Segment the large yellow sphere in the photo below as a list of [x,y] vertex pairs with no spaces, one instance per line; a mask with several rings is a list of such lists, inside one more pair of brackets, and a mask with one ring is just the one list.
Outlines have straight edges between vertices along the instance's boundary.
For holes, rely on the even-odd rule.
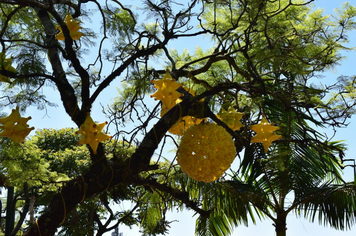
[[191,126],[182,137],[180,147],[179,146],[177,161],[183,171],[192,178],[199,181],[212,182],[221,176],[228,169],[235,158],[236,154],[236,150],[231,135],[222,127],[215,124],[207,123],[203,124]]

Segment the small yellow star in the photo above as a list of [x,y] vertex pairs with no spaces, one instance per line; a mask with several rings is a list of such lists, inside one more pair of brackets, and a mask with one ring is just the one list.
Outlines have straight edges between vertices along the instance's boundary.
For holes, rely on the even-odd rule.
[[22,143],[28,135],[34,128],[34,127],[29,128],[28,125],[22,125],[18,123],[18,124],[14,126],[12,135],[11,136],[11,140],[12,138],[13,142],[17,144],[21,142]]
[[281,138],[283,136],[274,134],[274,130],[275,131],[279,129],[279,127],[275,126],[267,121],[267,120],[264,115],[262,119],[259,124],[252,125],[251,128],[256,134],[253,138],[252,136],[251,143],[253,143],[262,142],[264,149],[265,153],[267,153],[268,149],[272,142],[276,140]]
[[[13,67],[11,66],[12,62],[12,58],[5,58],[5,54],[2,52],[0,52],[0,70],[7,71],[15,73],[17,73],[17,70]],[[10,82],[10,81],[9,77],[5,76],[0,74],[0,82]]]
[[102,132],[102,130],[107,123],[106,122],[100,123],[95,123],[90,116],[91,115],[87,115],[85,122],[81,125],[79,131],[78,129],[77,133],[82,135],[82,137],[79,141],[78,144],[89,144],[95,155],[97,152],[98,144],[103,141],[108,139],[112,137]]
[[174,106],[176,105],[176,100],[182,96],[182,94],[175,90],[182,86],[182,84],[175,81],[170,75],[168,69],[163,79],[157,80],[153,80],[152,82],[158,90],[153,94],[150,96],[155,98],[155,100],[161,100],[165,108],[170,109]]
[[234,131],[239,129],[244,126],[240,121],[244,114],[245,113],[238,112],[232,107],[230,107],[227,111],[223,109],[222,108],[222,113],[219,114],[218,117],[220,119],[230,128]]
[[28,135],[34,128],[34,127],[29,128],[29,126],[27,123],[30,118],[32,117],[22,118],[19,112],[19,107],[16,107],[16,109],[13,109],[10,115],[7,117],[0,118],[0,122],[3,126],[0,126],[3,130],[0,134],[0,136],[7,137],[13,140],[14,143],[17,144],[21,142],[24,142],[25,139]]
[[[70,33],[71,38],[74,40],[81,39],[79,38],[83,36],[83,33],[77,31],[83,28],[79,26],[79,22],[74,20],[70,14],[67,14],[64,21]],[[62,28],[58,26],[57,28],[61,31],[56,35],[56,39],[64,41],[65,39],[64,35],[62,31]]]

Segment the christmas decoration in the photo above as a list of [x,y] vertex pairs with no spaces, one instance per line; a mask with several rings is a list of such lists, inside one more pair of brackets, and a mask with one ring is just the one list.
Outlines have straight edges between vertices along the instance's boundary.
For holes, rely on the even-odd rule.
[[215,124],[207,123],[191,126],[182,137],[178,153],[177,162],[185,173],[192,178],[199,181],[212,182],[223,175],[224,172],[228,169],[235,158],[236,154],[236,150],[231,135],[222,127]]
[[[7,71],[15,73],[17,73],[17,70],[13,67],[11,66],[12,62],[12,58],[5,58],[5,55],[2,51],[0,54],[0,71]],[[1,74],[0,75],[0,82],[10,82],[10,81],[9,77],[5,76]]]
[[245,113],[238,112],[232,107],[230,107],[227,111],[223,109],[222,108],[222,112],[218,115],[218,118],[222,120],[226,125],[234,131],[239,129],[244,126],[240,121],[244,114]]
[[16,107],[16,109],[13,109],[10,115],[7,117],[0,118],[0,122],[2,126],[0,126],[3,130],[0,134],[0,136],[7,137],[11,139],[16,144],[17,144],[24,141],[26,137],[34,128],[34,127],[29,128],[29,125],[26,123],[32,118],[30,117],[26,117],[28,118],[21,117],[20,113],[19,112],[19,107]]
[[[170,133],[173,134],[177,135],[182,136],[183,134],[190,126],[202,123],[205,119],[197,118],[193,116],[184,116],[179,119],[169,130]],[[161,117],[170,110],[163,105],[162,104]],[[193,96],[195,96],[195,92],[192,90],[187,90],[189,89],[182,87],[186,90]],[[179,98],[174,102],[177,104],[181,102],[182,100],[183,99]]]
[[107,123],[106,122],[100,123],[95,123],[92,119],[89,114],[88,114],[85,121],[80,127],[79,131],[77,131],[77,133],[82,135],[82,137],[79,141],[78,144],[89,144],[95,155],[97,152],[97,148],[99,143],[112,137],[102,132],[102,130]]
[[182,136],[187,129],[192,126],[195,125],[202,123],[202,122],[207,119],[196,118],[193,116],[185,116],[181,118],[180,118],[178,122],[173,125],[169,130],[170,133],[173,134],[177,135]]
[[283,136],[274,134],[274,131],[278,130],[280,128],[271,123],[270,124],[264,115],[263,117],[259,124],[252,125],[251,128],[256,134],[255,136],[251,138],[251,143],[256,143],[261,142],[263,145],[265,153],[267,153],[268,149],[272,142],[276,140],[281,138]]
[[182,96],[182,94],[175,90],[182,86],[182,84],[177,82],[173,79],[169,73],[169,70],[166,70],[166,73],[163,79],[156,80],[152,80],[152,83],[154,83],[156,88],[158,89],[155,93],[151,95],[152,98],[153,96],[155,100],[161,100],[163,106],[169,110],[170,109],[174,106],[176,105],[176,100]]
[[[83,33],[77,31],[83,28],[79,26],[79,22],[74,20],[70,14],[67,14],[64,21],[70,33],[70,35],[73,40],[76,40],[81,39],[79,38],[83,36]],[[56,27],[61,31],[56,35],[56,39],[64,41],[65,39],[64,35],[60,26]]]

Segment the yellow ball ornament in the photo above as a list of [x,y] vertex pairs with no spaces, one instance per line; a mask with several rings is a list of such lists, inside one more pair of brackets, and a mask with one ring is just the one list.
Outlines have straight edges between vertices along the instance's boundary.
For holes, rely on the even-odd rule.
[[214,181],[218,178],[222,176],[224,172],[228,169],[235,158],[236,154],[236,150],[231,135],[222,127],[215,124],[207,123],[191,126],[182,137],[180,146],[178,152],[177,162],[185,173],[193,179],[209,183]]

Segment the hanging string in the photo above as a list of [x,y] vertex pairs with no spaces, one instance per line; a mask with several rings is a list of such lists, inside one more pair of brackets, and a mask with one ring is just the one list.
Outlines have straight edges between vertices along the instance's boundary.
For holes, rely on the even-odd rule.
[[39,236],[42,236],[40,228],[38,223],[38,219],[36,219],[36,224]]
[[71,118],[73,121],[73,116],[74,116],[77,110],[77,107],[79,106],[76,105],[72,113]]
[[86,194],[87,186],[84,178],[81,174],[81,176],[83,183],[83,196],[80,202],[81,203],[85,200],[86,196]]
[[214,24],[214,32],[216,32],[217,24],[216,20],[217,12],[216,13],[217,9],[217,3],[218,2],[214,1],[214,21],[213,26]]
[[154,124],[153,129],[154,133],[157,145],[157,147],[159,143],[157,134],[155,129],[155,125]]
[[182,112],[183,114],[182,108],[180,103],[178,103],[180,113],[179,114],[178,122],[182,117]]
[[111,173],[111,178],[105,190],[104,191],[108,190],[108,189],[110,186],[112,182],[114,175],[113,169],[110,165]]
[[105,155],[101,155],[103,156],[99,158],[99,159],[92,163],[92,165],[94,165],[99,162],[105,158]]
[[64,212],[63,218],[60,224],[58,225],[62,225],[66,219],[66,204],[63,196],[61,192],[59,192],[61,196],[63,204],[63,208]]

